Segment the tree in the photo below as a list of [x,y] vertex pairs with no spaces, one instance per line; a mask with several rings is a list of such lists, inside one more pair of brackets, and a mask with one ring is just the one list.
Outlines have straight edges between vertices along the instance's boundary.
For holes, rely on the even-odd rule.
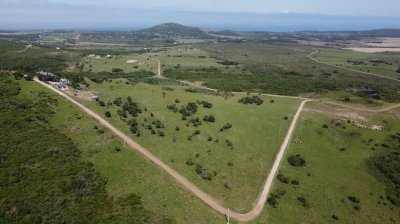
[[100,101],[98,102],[99,106],[104,107],[106,106],[104,102],[102,101]]
[[108,111],[106,111],[105,114],[106,117],[109,118],[111,117],[111,113]]

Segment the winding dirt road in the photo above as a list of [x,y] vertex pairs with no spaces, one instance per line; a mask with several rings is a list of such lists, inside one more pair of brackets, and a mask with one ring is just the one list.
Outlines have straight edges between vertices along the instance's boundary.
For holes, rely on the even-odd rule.
[[[213,209],[223,215],[228,214],[228,209],[220,205],[213,197],[202,191],[192,183],[148,151],[121,131],[112,125],[96,113],[72,98],[61,91],[41,81],[34,77],[34,81],[53,91],[59,95],[65,98],[102,124],[104,126],[110,130],[117,136],[121,138],[125,143],[154,163],[169,174],[180,184],[195,195],[206,204]],[[301,112],[306,102],[313,101],[311,100],[304,100],[300,105],[295,115],[282,145],[275,159],[273,166],[269,173],[261,193],[258,198],[256,205],[252,210],[246,213],[241,213],[229,210],[230,217],[231,217],[239,221],[249,221],[257,217],[261,213],[266,201],[275,176],[294,131]]]

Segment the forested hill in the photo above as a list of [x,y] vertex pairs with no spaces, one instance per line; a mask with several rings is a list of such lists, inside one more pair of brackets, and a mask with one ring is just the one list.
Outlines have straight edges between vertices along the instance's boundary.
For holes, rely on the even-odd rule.
[[142,30],[136,31],[136,33],[150,37],[169,38],[177,37],[188,38],[195,38],[204,39],[211,38],[208,34],[204,32],[200,29],[196,27],[185,26],[180,24],[172,23],[165,23],[163,24],[158,25]]

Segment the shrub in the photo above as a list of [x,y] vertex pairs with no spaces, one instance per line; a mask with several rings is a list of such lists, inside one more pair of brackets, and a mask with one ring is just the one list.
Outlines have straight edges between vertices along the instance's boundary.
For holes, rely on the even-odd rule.
[[121,150],[121,148],[117,147],[116,147],[113,149],[117,152],[120,152]]
[[158,130],[158,132],[157,132],[159,136],[164,137],[165,135],[165,134],[162,130]]
[[190,159],[186,161],[186,165],[191,166],[195,164],[191,159]]
[[267,200],[267,203],[273,207],[275,208],[278,203],[277,199],[273,196],[269,196]]
[[348,196],[348,200],[352,201],[353,202],[358,204],[359,202],[360,204],[360,201],[358,197],[354,196]]
[[307,198],[301,197],[299,197],[297,198],[301,205],[306,208],[309,208],[309,204],[306,199]]
[[232,187],[229,183],[225,183],[224,185],[225,189],[230,190],[232,189]]
[[108,111],[106,111],[105,114],[106,117],[109,118],[111,117],[111,113]]
[[228,129],[232,128],[232,124],[228,123],[226,123],[220,130],[221,132]]
[[291,181],[291,184],[295,185],[299,185],[299,181],[294,179],[294,180]]
[[290,181],[290,179],[282,174],[278,174],[277,177],[282,183],[288,184]]
[[284,118],[284,120],[288,120],[288,116],[284,116],[283,120]]
[[209,122],[215,122],[215,117],[212,115],[207,115],[205,116],[204,116],[203,120]]
[[196,172],[197,174],[201,174],[201,172],[203,168],[200,164],[196,164]]
[[339,220],[339,217],[337,215],[333,214],[332,217],[334,220]]
[[322,127],[326,129],[327,127],[328,129],[328,125],[326,124],[325,123]]
[[301,167],[305,166],[306,165],[306,161],[299,155],[292,155],[288,157],[288,161],[292,166]]

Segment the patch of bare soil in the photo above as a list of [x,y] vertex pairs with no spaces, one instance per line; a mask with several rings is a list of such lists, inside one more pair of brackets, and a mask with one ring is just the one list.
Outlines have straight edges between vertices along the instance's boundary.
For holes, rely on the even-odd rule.
[[304,109],[304,111],[309,111],[321,113],[331,116],[333,119],[331,123],[336,126],[340,126],[353,125],[359,128],[367,129],[372,130],[378,131],[382,131],[386,129],[385,125],[376,124],[372,124],[368,122],[371,115],[366,112],[362,111],[356,111],[349,108],[341,109],[343,108],[335,108],[325,104],[320,104]]
[[84,100],[91,101],[92,99],[93,93],[90,91],[75,90],[75,89],[68,87],[67,87],[62,90],[68,95],[71,96]]
[[390,52],[400,52],[400,48],[387,48],[369,47],[354,47],[350,48],[343,48],[343,49],[356,51],[358,52],[369,53],[373,53]]

